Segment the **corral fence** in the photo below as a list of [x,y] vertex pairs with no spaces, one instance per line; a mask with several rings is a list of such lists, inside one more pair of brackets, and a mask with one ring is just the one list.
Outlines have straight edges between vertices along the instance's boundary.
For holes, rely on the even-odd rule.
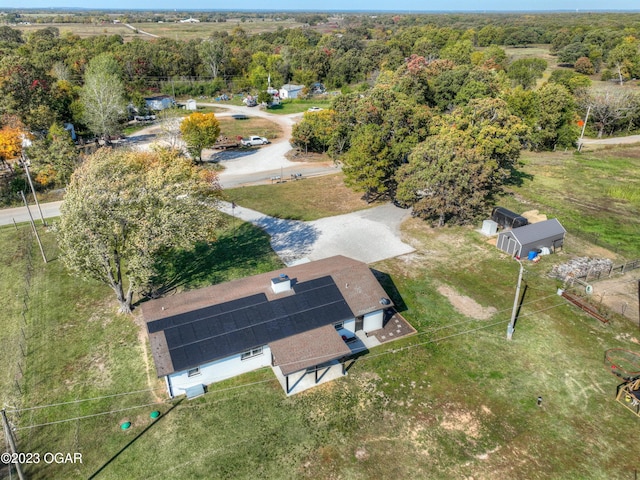
[[635,269],[640,268],[640,258],[623,264],[617,265],[612,265],[607,272],[607,270],[600,270],[588,271],[585,275],[581,276],[576,276],[575,278],[582,280],[586,282],[589,280],[597,280],[604,277],[610,277],[616,274],[624,274],[624,273]]

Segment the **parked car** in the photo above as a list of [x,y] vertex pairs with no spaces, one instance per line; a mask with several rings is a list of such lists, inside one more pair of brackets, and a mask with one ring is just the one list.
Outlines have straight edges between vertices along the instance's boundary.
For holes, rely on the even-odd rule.
[[256,136],[250,136],[249,138],[243,139],[241,141],[242,145],[245,146],[251,146],[264,145],[270,143],[268,139],[264,137]]
[[314,106],[308,109],[309,112],[317,112],[322,110],[322,108]]

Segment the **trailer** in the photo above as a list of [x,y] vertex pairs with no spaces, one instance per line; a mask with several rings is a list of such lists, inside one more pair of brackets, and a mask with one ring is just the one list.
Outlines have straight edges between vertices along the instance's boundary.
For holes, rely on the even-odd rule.
[[241,138],[230,138],[223,136],[218,138],[218,139],[212,148],[219,150],[225,150],[229,148],[238,148],[241,144]]

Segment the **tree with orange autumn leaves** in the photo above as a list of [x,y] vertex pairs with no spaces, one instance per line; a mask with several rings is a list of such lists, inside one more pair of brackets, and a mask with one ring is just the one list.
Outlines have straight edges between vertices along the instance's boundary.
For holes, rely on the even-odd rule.
[[24,125],[16,118],[12,116],[5,116],[0,123],[2,126],[0,129],[0,161],[3,169],[14,170],[14,164],[19,161],[22,153],[23,144],[24,138],[30,138],[30,134],[25,129]]

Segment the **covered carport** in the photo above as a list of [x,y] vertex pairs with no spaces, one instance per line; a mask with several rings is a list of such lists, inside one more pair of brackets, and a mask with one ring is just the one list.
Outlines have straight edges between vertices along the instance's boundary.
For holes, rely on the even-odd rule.
[[273,370],[287,395],[295,394],[317,385],[346,375],[343,361],[352,353],[332,324],[321,327],[270,343]]

